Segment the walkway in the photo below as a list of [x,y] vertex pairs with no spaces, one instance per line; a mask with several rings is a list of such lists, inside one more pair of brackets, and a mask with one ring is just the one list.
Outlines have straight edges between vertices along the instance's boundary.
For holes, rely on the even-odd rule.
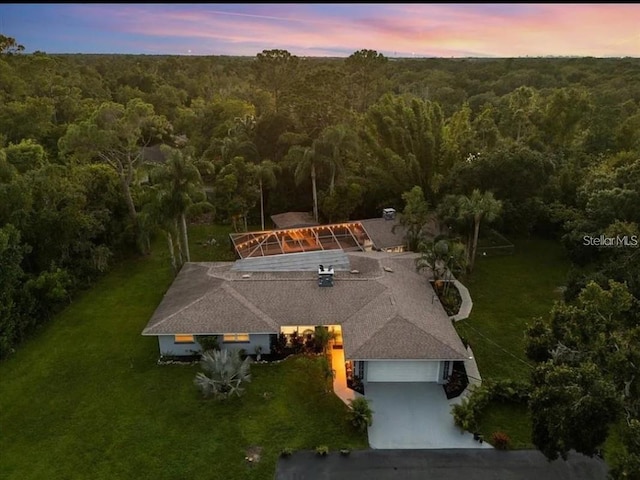
[[[472,351],[470,347],[467,347],[468,357],[464,362],[465,368],[469,381],[469,385],[458,399],[458,401],[468,396],[473,387],[477,387],[481,385],[482,381],[476,361]],[[458,313],[450,317],[451,320],[458,321],[467,319],[471,313],[473,306],[473,302],[468,289],[460,282],[456,279],[454,279],[454,285],[458,290],[461,297],[461,305]]]
[[330,349],[332,368],[335,374],[333,384],[335,394],[346,404],[348,405],[350,400],[360,397],[362,395],[347,387],[345,364],[344,350],[340,348],[334,348]]
[[458,314],[451,316],[450,318],[455,321],[459,321],[468,318],[471,312],[473,306],[473,302],[470,295],[469,290],[461,283],[456,279],[454,281],[454,285],[458,290],[460,294],[461,298],[461,305]]

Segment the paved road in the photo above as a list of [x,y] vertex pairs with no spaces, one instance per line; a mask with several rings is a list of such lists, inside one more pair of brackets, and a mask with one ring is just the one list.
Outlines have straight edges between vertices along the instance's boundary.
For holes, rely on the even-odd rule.
[[560,460],[549,463],[539,451],[532,450],[508,451],[465,449],[453,450],[370,450],[354,451],[347,457],[343,457],[337,452],[331,452],[326,458],[320,458],[313,452],[296,452],[291,457],[278,460],[276,480],[454,480],[605,480],[607,476],[607,465],[600,459],[571,454],[567,462]]

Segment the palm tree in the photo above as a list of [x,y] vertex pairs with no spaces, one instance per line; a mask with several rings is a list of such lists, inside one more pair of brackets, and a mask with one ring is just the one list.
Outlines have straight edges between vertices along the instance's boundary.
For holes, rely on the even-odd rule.
[[438,241],[420,242],[418,246],[418,250],[420,253],[420,257],[416,259],[416,270],[419,272],[426,268],[430,269],[433,274],[434,280],[441,280],[446,272],[446,258],[448,257],[449,245],[447,240],[442,239]]
[[349,407],[348,416],[349,420],[358,431],[365,432],[367,428],[372,425],[373,412],[370,407],[368,400],[364,397],[359,397],[354,399],[349,400]]
[[[141,229],[147,236],[154,229],[159,229],[166,235],[172,266],[176,274],[179,270],[183,263],[182,252],[182,247],[175,217],[171,213],[170,198],[160,185],[151,186],[145,193],[145,197],[139,217]],[[176,256],[176,246],[179,250]]]
[[331,173],[329,193],[332,194],[335,187],[336,176],[341,174],[345,171],[344,157],[347,152],[358,150],[358,138],[354,132],[344,125],[336,125],[328,127],[324,130],[320,138],[319,149],[322,152],[329,164]]
[[464,244],[458,241],[453,242],[448,242],[447,252],[443,260],[446,268],[445,271],[445,284],[444,295],[447,296],[451,283],[452,275],[458,275],[466,271],[468,264],[468,258],[466,249]]
[[296,165],[294,173],[296,185],[301,184],[304,180],[310,176],[312,183],[313,205],[314,219],[318,222],[318,203],[317,194],[316,169],[321,159],[316,150],[317,142],[314,142],[314,146],[310,147],[305,147],[297,145],[291,147],[287,154],[287,160],[292,162]]
[[336,333],[331,331],[325,326],[319,326],[315,328],[314,337],[315,342],[316,346],[322,350],[322,352],[326,354],[329,343],[336,338]]
[[255,175],[258,181],[260,193],[261,221],[261,227],[263,231],[265,230],[264,211],[264,193],[263,191],[264,187],[271,189],[274,188],[277,181],[275,174],[279,167],[273,162],[269,160],[265,160],[256,165],[255,171]]
[[421,238],[423,229],[429,218],[429,207],[427,201],[425,200],[423,191],[420,186],[414,186],[412,189],[402,194],[402,198],[405,202],[405,206],[399,220],[399,224],[394,225],[391,231],[395,233],[398,226],[402,226],[406,229],[405,240],[410,251],[416,251]]
[[476,188],[470,196],[461,196],[459,199],[460,213],[473,222],[474,231],[471,252],[469,259],[469,271],[473,270],[477,249],[480,226],[482,221],[492,222],[499,216],[502,210],[502,202],[494,198],[493,192],[481,192]]
[[250,366],[250,358],[241,359],[239,353],[235,350],[231,352],[227,350],[209,350],[202,355],[201,364],[204,372],[198,372],[194,380],[194,384],[198,387],[205,397],[213,396],[217,399],[227,399],[233,395],[240,396],[244,393],[243,383],[251,381]]
[[445,284],[444,295],[446,295],[450,286],[452,276],[457,275],[465,271],[467,264],[467,255],[465,246],[461,242],[441,239],[437,241],[425,242],[420,243],[418,249],[421,255],[416,261],[416,268],[418,272],[428,267],[433,273],[435,280],[446,280]]
[[207,202],[200,173],[194,162],[189,155],[185,155],[181,150],[166,148],[167,159],[165,163],[153,170],[151,175],[153,183],[158,185],[164,196],[163,205],[167,217],[172,218],[178,223],[181,236],[181,242],[187,262],[191,261],[190,256],[186,218],[189,212],[212,210],[213,206]]
[[227,162],[237,156],[241,156],[250,161],[257,161],[259,155],[257,147],[253,141],[255,133],[255,118],[251,115],[245,115],[247,116],[235,118],[233,125],[228,129],[226,137],[214,143],[219,149],[222,159]]
[[447,271],[456,275],[462,273],[466,270],[468,263],[468,259],[466,249],[464,244],[458,241],[453,242],[449,242],[448,249],[448,254],[445,260]]
[[231,130],[228,135],[217,143],[222,160],[227,162],[237,156],[241,156],[248,160],[255,161],[258,157],[258,153],[256,145],[250,140],[241,136],[234,136]]

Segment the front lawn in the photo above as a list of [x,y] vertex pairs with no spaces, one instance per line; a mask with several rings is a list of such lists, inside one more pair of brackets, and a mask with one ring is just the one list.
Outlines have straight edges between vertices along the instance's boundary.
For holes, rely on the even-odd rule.
[[[469,341],[483,379],[506,378],[528,380],[532,368],[524,353],[526,324],[536,317],[548,315],[554,301],[562,299],[560,287],[564,284],[569,267],[569,262],[564,254],[563,247],[556,242],[535,239],[515,240],[515,254],[506,256],[478,258],[474,272],[464,283],[469,289],[474,303],[470,318],[456,323],[456,328],[462,337]],[[509,434],[516,448],[531,448],[531,421],[525,409],[509,405],[491,404],[482,420],[481,431],[488,440],[493,431],[502,430]]]
[[[277,456],[283,447],[308,450],[324,443],[332,449],[367,447],[366,436],[354,433],[345,419],[346,407],[335,395],[326,393],[321,368],[314,359],[297,357],[275,365],[256,365],[252,367],[253,380],[243,398],[223,403],[202,399],[192,382],[199,367],[182,365],[157,366],[158,349],[156,338],[140,336],[141,332],[172,280],[165,244],[159,239],[152,256],[124,262],[82,295],[30,340],[19,347],[16,355],[0,364],[0,476],[3,480],[52,479],[188,479],[261,479],[273,477]],[[198,226],[192,240],[192,260],[213,260],[215,249],[198,246],[198,235],[213,235],[225,240],[225,229]],[[262,447],[261,460],[252,466],[244,459],[250,447]],[[229,246],[219,245],[220,253]]]

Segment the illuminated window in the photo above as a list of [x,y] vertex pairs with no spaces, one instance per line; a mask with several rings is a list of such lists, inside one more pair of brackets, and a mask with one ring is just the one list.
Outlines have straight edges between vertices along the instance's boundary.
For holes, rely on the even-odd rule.
[[174,342],[177,343],[194,343],[194,337],[193,335],[185,334],[178,334],[180,335],[175,335],[175,339]]
[[223,341],[226,342],[248,342],[250,341],[249,334],[247,333],[233,333],[231,334],[224,334],[223,337]]

